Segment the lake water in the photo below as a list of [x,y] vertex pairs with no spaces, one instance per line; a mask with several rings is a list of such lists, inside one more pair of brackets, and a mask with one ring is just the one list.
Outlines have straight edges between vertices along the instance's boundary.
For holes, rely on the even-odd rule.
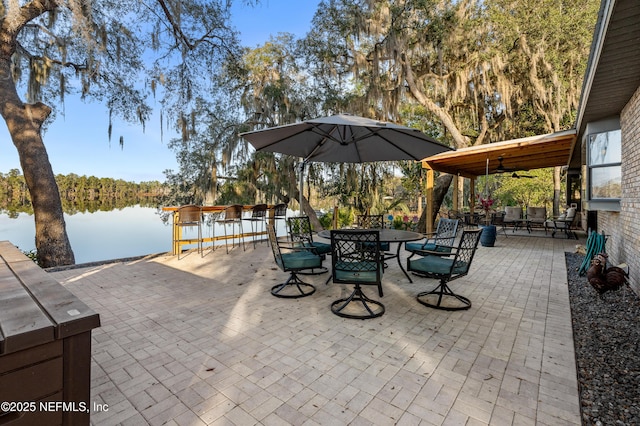
[[[171,219],[167,224],[163,223],[155,208],[133,206],[117,210],[88,213],[64,214],[69,238],[77,264],[123,258],[159,253],[165,253],[171,251],[172,239]],[[33,216],[21,213],[17,218],[11,218],[4,214],[0,214],[0,240],[7,240],[23,251],[35,249],[35,226]],[[278,232],[279,236],[286,231],[279,220]],[[205,237],[209,235],[209,230],[205,226],[202,233]],[[216,230],[216,236],[225,232],[221,228]]]

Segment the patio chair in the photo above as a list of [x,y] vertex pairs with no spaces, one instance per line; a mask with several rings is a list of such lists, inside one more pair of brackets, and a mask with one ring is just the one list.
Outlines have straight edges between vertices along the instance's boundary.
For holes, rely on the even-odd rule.
[[[252,209],[252,213],[250,217],[243,217],[242,220],[250,222],[251,231],[253,242],[254,249],[255,249],[258,235],[262,235],[263,235],[266,222],[267,204],[255,204]],[[258,232],[259,228],[261,230],[260,234]]]
[[464,222],[464,214],[456,210],[449,210],[447,213],[448,218],[451,219],[455,219]]
[[503,231],[505,237],[507,237],[506,228],[505,230],[504,222],[505,212],[503,211],[501,212],[495,212],[491,213],[491,224],[496,226],[496,230],[499,226]]
[[271,288],[271,295],[282,298],[299,298],[312,295],[316,290],[314,286],[301,280],[297,275],[302,271],[321,267],[322,258],[309,249],[302,247],[293,247],[290,242],[279,241],[275,232],[275,227],[271,224],[267,224],[267,231],[275,262],[283,272],[289,272],[290,276],[285,282],[276,285]]
[[526,213],[527,225],[529,229],[533,227],[544,228],[546,231],[547,211],[546,207],[527,207]]
[[521,206],[506,206],[505,209],[505,214],[503,220],[502,226],[505,231],[507,226],[512,226],[514,232],[521,223],[522,219],[523,211]]
[[381,280],[383,273],[383,260],[380,252],[379,230],[331,230],[332,263],[332,278],[334,283],[354,285],[354,289],[348,297],[338,299],[331,303],[331,311],[336,315],[347,318],[364,319],[379,317],[384,314],[385,308],[383,304],[366,296],[361,287],[367,285],[377,286],[379,297],[383,296]]
[[560,230],[564,232],[567,238],[573,238],[578,239],[577,235],[574,230],[576,225],[578,216],[577,213],[577,208],[573,207],[569,207],[562,215],[556,218],[549,220],[545,222],[545,233],[548,228],[553,228],[552,237],[555,237],[556,232]]
[[356,215],[356,223],[358,228],[367,229],[383,229],[385,224],[384,215]]
[[[242,242],[243,250],[246,250],[243,234],[242,221],[243,209],[243,205],[230,205],[225,208],[221,216],[215,222],[223,227],[225,236],[225,246],[227,254],[229,253],[229,244],[228,246],[229,237],[232,241],[232,250],[235,246],[235,238],[237,235]],[[231,236],[228,235],[228,226],[231,225]],[[239,234],[236,234],[236,225],[238,225],[239,230]]]
[[[356,224],[358,228],[363,229],[384,229],[385,223],[384,215],[356,215]],[[380,242],[380,249],[385,259],[395,257],[395,255],[386,252],[390,251],[390,242]]]
[[203,220],[201,207],[194,205],[183,205],[178,208],[176,221],[174,224],[174,246],[177,246],[178,250],[178,260],[182,252],[181,243],[191,242],[194,238],[184,238],[182,234],[184,230],[196,228],[197,232],[197,251],[203,256],[202,241],[202,224]]
[[[278,227],[277,222],[282,221],[286,229],[286,221],[287,207],[288,207],[286,203],[281,203],[275,205],[272,209],[272,214],[269,219],[273,219],[273,223],[276,229],[276,236]],[[287,237],[288,239],[288,234]]]
[[458,232],[458,228],[461,222],[456,219],[441,218],[438,222],[435,232],[428,234],[425,240],[418,242],[409,242],[405,243],[405,250],[411,252],[410,257],[419,251],[431,250],[429,251],[437,250],[445,252],[450,252],[450,247],[453,245]]
[[448,286],[449,282],[467,275],[477,248],[482,229],[464,230],[457,247],[451,247],[452,252],[448,254],[441,251],[426,251],[417,253],[425,257],[417,259],[407,259],[407,269],[417,275],[441,280],[439,284],[434,290],[419,293],[416,297],[419,303],[432,308],[444,310],[465,310],[471,308],[471,301],[467,298],[453,292]]
[[[298,217],[292,217],[287,219],[287,223],[288,227],[290,240],[294,246],[298,246],[310,249],[314,253],[320,255],[323,260],[326,258],[326,255],[331,253],[331,245],[327,243],[313,241],[313,237],[310,220],[308,216],[300,216]],[[329,271],[325,267],[321,267],[319,271],[312,270],[310,274],[324,273]]]

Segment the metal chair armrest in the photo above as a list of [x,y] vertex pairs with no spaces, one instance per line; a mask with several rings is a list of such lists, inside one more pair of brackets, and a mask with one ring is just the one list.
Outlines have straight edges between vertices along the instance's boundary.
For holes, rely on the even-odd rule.
[[[422,256],[426,256],[430,255],[443,257],[448,256],[455,255],[458,247],[454,246],[442,245],[437,245],[435,250],[418,250],[414,251],[414,253]],[[443,250],[436,250],[438,249],[445,249]]]
[[304,246],[299,242],[279,242],[278,245],[281,250],[285,250],[293,252],[309,251],[315,253],[316,249],[315,247],[311,246]]

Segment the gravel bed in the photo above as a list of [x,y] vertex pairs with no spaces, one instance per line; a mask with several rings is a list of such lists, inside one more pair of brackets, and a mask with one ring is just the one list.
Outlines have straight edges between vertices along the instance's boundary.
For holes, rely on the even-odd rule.
[[630,288],[626,287],[599,295],[588,282],[586,276],[580,276],[577,271],[585,256],[575,253],[566,253],[569,291],[580,394],[582,420],[584,425],[640,425],[640,300]]

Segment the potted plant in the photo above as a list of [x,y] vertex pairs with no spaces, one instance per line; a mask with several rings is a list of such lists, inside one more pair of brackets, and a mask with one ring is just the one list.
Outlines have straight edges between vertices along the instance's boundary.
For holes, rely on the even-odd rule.
[[491,223],[491,215],[490,211],[495,201],[491,198],[490,194],[485,197],[479,197],[479,202],[485,212],[484,223],[478,226],[483,229],[480,239],[481,245],[487,247],[493,247],[495,244],[497,233],[496,226]]

